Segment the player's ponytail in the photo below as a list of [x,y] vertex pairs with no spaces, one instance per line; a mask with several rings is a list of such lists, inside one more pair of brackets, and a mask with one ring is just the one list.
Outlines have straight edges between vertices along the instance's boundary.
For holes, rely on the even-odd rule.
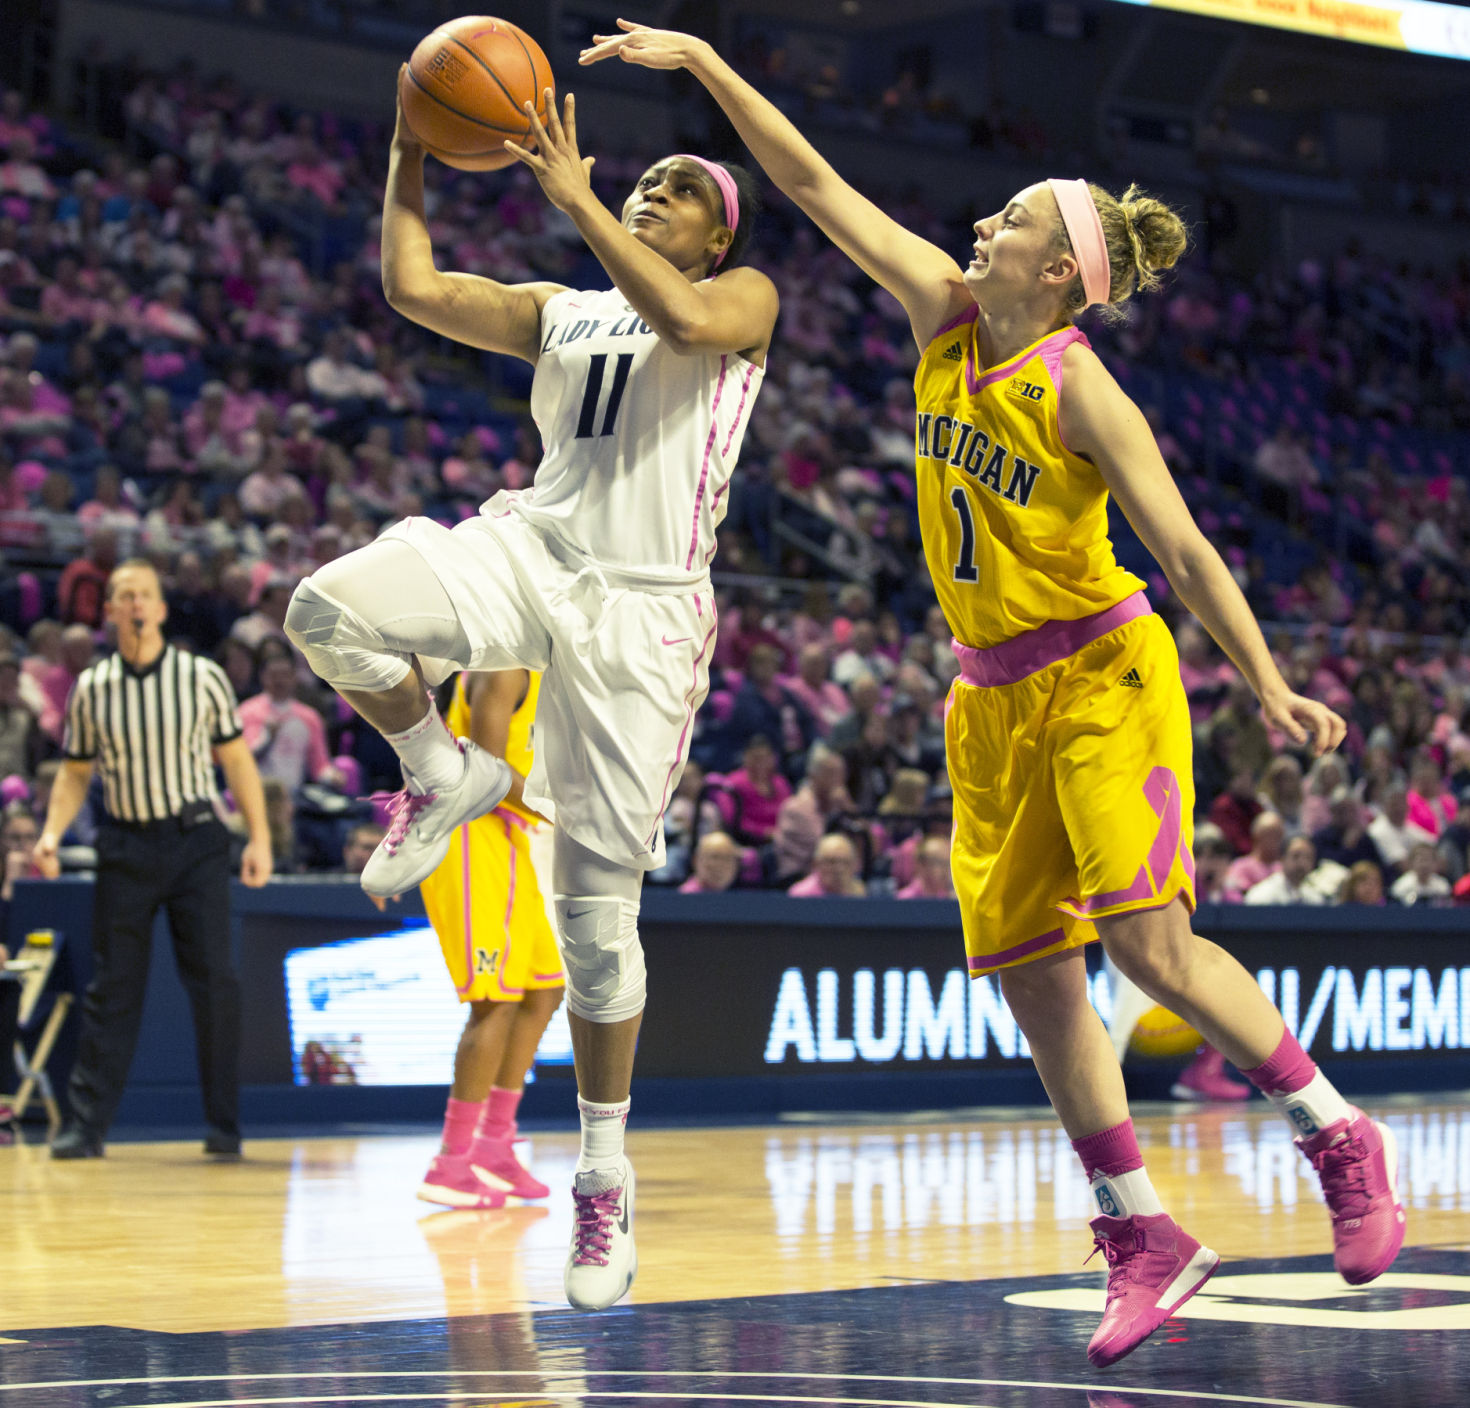
[[[1188,235],[1184,222],[1174,209],[1131,184],[1120,199],[1091,182],[1088,187],[1098,212],[1108,250],[1110,285],[1108,302],[1100,308],[1104,317],[1121,318],[1123,305],[1136,291],[1148,291],[1160,283],[1160,272],[1175,265],[1187,248]],[[1064,312],[1073,319],[1087,306],[1080,275],[1069,292]],[[1060,236],[1066,248],[1067,236],[1063,226]]]

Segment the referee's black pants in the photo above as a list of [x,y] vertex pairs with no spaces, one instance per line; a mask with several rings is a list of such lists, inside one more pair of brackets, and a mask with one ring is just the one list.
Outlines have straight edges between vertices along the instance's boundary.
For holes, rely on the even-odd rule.
[[186,828],[179,820],[134,825],[106,824],[99,833],[93,926],[93,976],[82,1002],[83,1028],[68,1090],[74,1122],[101,1137],[108,1130],[120,1100],[137,1043],[145,999],[154,920],[160,907],[166,908],[178,971],[191,1004],[206,1122],[214,1129],[238,1136],[240,988],[230,952],[229,881],[229,831],[212,816],[202,824]]

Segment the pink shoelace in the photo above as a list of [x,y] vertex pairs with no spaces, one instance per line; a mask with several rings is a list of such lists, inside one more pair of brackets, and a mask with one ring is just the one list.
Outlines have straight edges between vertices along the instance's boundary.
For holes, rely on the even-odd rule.
[[1157,1273],[1161,1268],[1158,1264],[1160,1254],[1156,1250],[1151,1258],[1141,1229],[1129,1228],[1121,1242],[1099,1234],[1094,1236],[1094,1249],[1084,1261],[1085,1266],[1100,1250],[1109,1268],[1107,1299],[1109,1303],[1125,1293],[1131,1283],[1153,1286],[1157,1282],[1149,1279],[1149,1273]]
[[611,1240],[611,1224],[619,1214],[623,1188],[616,1187],[594,1195],[573,1194],[576,1215],[574,1264],[581,1266],[595,1265],[607,1266]]
[[1370,1171],[1367,1151],[1361,1138],[1349,1137],[1335,1144],[1308,1154],[1309,1160],[1320,1175],[1324,1196],[1335,1219],[1344,1220],[1363,1217],[1371,1207],[1372,1198],[1367,1186]]
[[396,793],[373,793],[367,800],[377,803],[385,803],[391,821],[382,843],[389,856],[396,855],[417,815],[438,798],[436,793],[414,794],[406,787]]

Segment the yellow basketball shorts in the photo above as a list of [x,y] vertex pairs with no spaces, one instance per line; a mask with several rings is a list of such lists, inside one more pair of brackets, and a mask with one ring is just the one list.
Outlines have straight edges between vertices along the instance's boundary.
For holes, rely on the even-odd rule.
[[445,861],[421,884],[421,895],[461,1001],[520,1002],[526,992],[565,985],[559,956],[531,853],[527,821],[508,811],[499,809],[457,828]]
[[[957,645],[964,671],[952,688],[945,726],[955,817],[952,863],[972,977],[1089,943],[1096,938],[1095,919],[1164,906],[1180,896],[1194,909],[1192,734],[1174,641],[1141,594],[1099,616],[1040,628],[1005,658],[1012,641],[988,652]],[[1082,645],[1034,669],[1028,668],[1080,640]]]

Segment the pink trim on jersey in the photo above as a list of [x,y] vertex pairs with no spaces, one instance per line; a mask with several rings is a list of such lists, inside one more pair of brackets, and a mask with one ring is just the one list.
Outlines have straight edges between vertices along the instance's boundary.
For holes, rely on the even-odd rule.
[[1080,919],[1088,919],[1101,910],[1117,905],[1158,897],[1158,906],[1170,902],[1174,897],[1160,895],[1177,857],[1183,857],[1186,870],[1193,879],[1193,859],[1189,848],[1182,840],[1182,790],[1178,778],[1170,768],[1155,766],[1142,786],[1145,796],[1159,820],[1159,826],[1144,863],[1129,886],[1112,892],[1104,892],[1080,901],[1071,897],[1057,905],[1058,909]]
[[712,406],[712,421],[704,453],[692,518],[692,530],[691,541],[685,565],[685,571],[691,570],[697,545],[700,510],[708,476],[710,456],[717,439],[717,418],[718,408],[722,395],[729,354],[722,354],[720,361],[720,374]]
[[717,632],[717,615],[712,602],[712,612],[716,617],[693,663],[693,677],[690,689],[685,697],[686,719],[676,748],[675,757],[667,773],[662,796],[654,826],[645,842],[652,849],[667,806],[674,776],[684,753],[684,746],[695,714],[694,697],[698,693],[699,679],[699,667]]
[[1066,938],[1064,929],[1058,928],[1032,939],[1013,945],[989,956],[969,956],[968,961],[969,973],[972,977],[1051,946]]
[[970,394],[974,395],[987,386],[1012,373],[1027,361],[1040,355],[1045,361],[1054,347],[1058,356],[1062,350],[1083,335],[1078,328],[1070,327],[1058,331],[1031,348],[1022,352],[1000,364],[981,373],[974,366],[974,345],[973,338],[964,365],[967,387]]
[[1104,611],[1073,620],[1054,620],[989,648],[972,647],[955,640],[953,646],[961,667],[961,679],[968,685],[985,688],[1009,685],[1072,655],[1092,642],[1136,618],[1153,614],[1144,591],[1140,590]]
[[466,982],[464,986],[456,985],[457,994],[462,997],[467,994],[475,981],[472,934],[473,926],[473,916],[469,835],[469,828],[466,824],[459,827],[462,853],[462,894],[466,973]]
[[[726,440],[721,452],[723,456],[728,455],[745,408],[750,386],[756,370],[755,364],[749,364],[743,381],[740,400]],[[728,487],[728,477],[724,487]]]
[[508,890],[504,918],[505,943],[500,972],[497,981],[502,992],[511,995],[522,996],[525,989],[508,987],[505,982],[505,975],[509,970],[512,956],[513,936],[512,916],[514,908],[517,880],[517,853],[512,839],[511,820],[518,820],[508,813],[497,813],[502,824],[510,857]]
[[961,325],[976,321],[979,313],[979,305],[973,305],[937,329],[932,335],[927,345],[931,344],[939,337]]
[[1080,329],[1073,327],[1060,333],[1042,344],[1036,351],[1041,357],[1059,397],[1061,392],[1063,379],[1063,356],[1067,348],[1077,342],[1090,349],[1091,344]]

